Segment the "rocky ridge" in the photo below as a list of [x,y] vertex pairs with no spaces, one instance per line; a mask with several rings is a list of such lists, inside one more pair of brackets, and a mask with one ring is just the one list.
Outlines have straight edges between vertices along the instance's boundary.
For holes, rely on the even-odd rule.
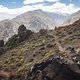
[[[19,40],[20,40],[22,41],[17,44],[16,46],[14,42],[14,44],[15,46],[10,49],[8,49],[5,53],[1,54],[0,59],[0,79],[7,80],[80,80],[80,46],[79,44],[80,40],[79,36],[80,36],[79,32],[80,30],[80,20],[79,20],[75,22],[75,23],[71,25],[58,28],[55,28],[55,30],[45,30],[43,29],[41,30],[37,33],[32,32],[32,34],[30,34],[28,38],[25,38],[25,40],[22,40],[20,39],[23,39],[19,37],[19,34],[17,35]],[[26,31],[28,30],[23,30],[26,28],[20,28],[17,30],[21,31],[20,34],[21,36]],[[14,46],[10,43],[6,43],[10,45],[4,45],[7,47],[11,45],[12,46]],[[8,42],[12,42],[11,40]],[[15,42],[17,41],[15,40],[14,40]]]
[[70,16],[69,17],[63,24],[63,25],[67,25],[72,24],[78,20],[80,19],[80,10],[74,13]]

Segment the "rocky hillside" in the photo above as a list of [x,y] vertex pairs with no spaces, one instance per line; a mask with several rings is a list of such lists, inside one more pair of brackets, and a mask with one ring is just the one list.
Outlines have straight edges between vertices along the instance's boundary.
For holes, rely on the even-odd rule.
[[37,32],[41,29],[54,29],[54,28],[56,24],[56,23],[52,17],[48,14],[45,12],[41,10],[33,10],[35,11],[30,11],[20,15],[16,17],[11,20],[4,20],[0,22],[0,39],[4,39],[5,41],[12,36],[12,35],[17,33],[18,29],[19,26],[23,24],[24,26],[25,24],[26,28],[35,32]]
[[[80,80],[80,44],[79,46],[80,40],[80,20],[79,20],[75,22],[75,23],[71,25],[58,28],[55,28],[55,30],[45,30],[43,29],[41,30],[37,33],[35,33],[31,31],[26,29],[24,25],[21,25],[18,29],[18,34],[13,36],[9,40],[5,45],[0,43],[0,50],[3,50],[0,56],[0,80]],[[1,42],[3,42],[2,40]]]
[[80,19],[80,10],[76,12],[71,15],[63,24],[63,25],[67,25],[72,24],[78,20]]
[[9,37],[13,36],[14,34],[13,28],[13,24],[12,24],[11,20],[2,20],[4,21],[0,21],[0,40],[4,39],[2,40],[7,41]]

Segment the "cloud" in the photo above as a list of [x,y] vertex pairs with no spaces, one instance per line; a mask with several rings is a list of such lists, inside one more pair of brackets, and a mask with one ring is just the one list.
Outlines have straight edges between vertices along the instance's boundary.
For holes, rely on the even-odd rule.
[[0,6],[0,13],[5,13],[14,15],[18,15],[28,11],[34,10],[34,8],[33,7],[28,5],[29,6],[24,6],[20,8],[10,9],[1,5]]
[[16,16],[24,13],[28,11],[35,10],[32,6],[24,6],[20,8],[10,9],[6,7],[5,7],[2,5],[0,5],[0,20],[10,18],[16,17]]
[[53,5],[52,4],[53,9],[55,12],[59,12],[63,14],[71,14],[79,10],[80,10],[80,8],[75,6],[74,4],[69,4],[67,5],[63,3],[58,2],[56,3]]
[[41,4],[39,5],[34,5],[34,8],[39,9],[43,9],[41,10],[52,12],[66,14],[71,14],[79,10],[80,10],[80,8],[75,6],[73,5],[75,4],[70,4],[66,5],[66,4],[59,2],[54,3],[53,5],[49,6],[45,6]]
[[16,15],[12,15],[5,13],[0,13],[0,20],[7,19],[11,19],[15,17],[16,17]]
[[18,15],[28,11],[39,9],[42,9],[44,11],[54,12],[58,13],[67,14],[71,14],[79,10],[80,8],[75,6],[74,4],[70,4],[66,5],[66,4],[59,2],[58,2],[54,3],[54,4],[50,6],[46,6],[42,4],[34,5],[33,6],[27,5],[20,8],[10,9],[1,5],[0,6],[0,13],[5,13],[14,15]]
[[47,1],[50,2],[57,2],[61,0],[24,0],[23,3],[25,4],[29,4],[38,3],[42,3],[43,1],[43,3]]
[[44,0],[46,1],[53,2],[57,2],[61,0]]
[[[64,3],[59,2],[59,0],[45,0],[48,1],[58,1],[56,2],[51,5],[46,5],[46,6],[43,4],[37,4],[30,6],[32,5],[26,5],[20,8],[10,9],[6,7],[5,7],[2,5],[0,5],[0,17],[1,19],[1,14],[5,14],[10,15],[10,18],[12,14],[12,16],[16,16],[19,15],[28,11],[39,9],[42,9],[44,11],[52,12],[66,14],[71,14],[79,10],[80,10],[80,8],[75,6],[74,4],[69,4],[67,5]],[[35,0],[35,2],[39,2],[44,0]],[[34,0],[31,1],[33,2]],[[28,3],[29,3],[29,2],[28,1]],[[6,17],[6,16],[5,15],[5,17]]]
[[30,4],[35,3],[44,2],[44,0],[24,0],[24,2],[22,3],[26,4]]

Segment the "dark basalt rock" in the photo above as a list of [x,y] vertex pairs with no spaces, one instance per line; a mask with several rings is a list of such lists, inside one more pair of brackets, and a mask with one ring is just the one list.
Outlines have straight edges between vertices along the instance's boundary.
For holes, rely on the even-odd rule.
[[32,33],[32,31],[31,30],[27,30],[23,32],[19,34],[18,33],[19,38],[19,42],[25,41],[24,40],[29,38],[29,37]]
[[20,43],[21,42],[28,38],[32,33],[32,31],[31,30],[27,30],[25,26],[23,25],[22,25],[18,28],[18,33]]
[[33,32],[31,30],[27,30],[25,26],[23,25],[21,25],[18,29],[18,34],[16,36],[16,34],[11,37],[5,45],[6,47],[10,47],[10,48],[14,47],[19,44],[19,43],[25,41],[23,40],[28,39]]
[[34,65],[34,66],[31,72],[29,72],[27,77],[26,80],[80,80],[80,74],[73,70],[72,70],[70,66],[72,65],[69,66],[69,65],[59,61],[60,60],[51,59],[53,60],[49,60],[45,62],[43,62],[39,64]]
[[2,40],[0,40],[0,47],[4,47],[4,41]]
[[18,29],[18,35],[26,31],[26,27],[23,25],[21,25]]
[[4,53],[5,51],[4,45],[4,41],[2,40],[0,40],[0,54]]
[[[80,73],[78,73],[76,72],[78,65],[76,64],[70,64],[62,63],[64,62],[59,59],[61,58],[54,58],[50,60],[48,60],[46,61],[41,63],[35,64],[31,70],[27,73],[23,75],[13,75],[8,78],[8,79],[4,77],[0,77],[0,80],[80,80]],[[75,70],[72,69],[75,68]]]
[[0,55],[4,53],[5,53],[6,49],[4,47],[0,47]]

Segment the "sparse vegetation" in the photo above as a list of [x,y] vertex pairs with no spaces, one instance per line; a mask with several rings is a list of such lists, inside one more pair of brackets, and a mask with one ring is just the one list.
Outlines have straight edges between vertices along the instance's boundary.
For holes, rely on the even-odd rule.
[[[18,35],[15,35],[11,38],[9,40],[6,44],[5,46],[10,48],[12,49],[8,49],[4,55],[1,55],[0,60],[0,72],[1,70],[5,71],[16,72],[18,74],[22,74],[26,73],[30,71],[32,66],[35,66],[33,65],[38,64],[42,62],[43,63],[47,61],[48,60],[52,59],[55,54],[60,54],[61,56],[60,52],[61,53],[59,49],[59,48],[56,43],[58,43],[62,45],[63,47],[69,44],[72,44],[73,42],[76,43],[76,41],[80,39],[80,36],[78,32],[76,31],[79,29],[72,30],[72,28],[70,28],[71,30],[70,32],[70,29],[68,33],[67,30],[62,28],[61,26],[61,32],[59,28],[59,32],[57,27],[56,29],[57,31],[56,33],[53,29],[53,31],[45,30],[40,30],[40,32],[34,34],[34,33],[29,30],[26,30],[26,27],[23,25],[21,25],[18,30]],[[2,41],[0,41],[0,47],[4,47],[4,42]],[[55,39],[54,35],[56,35],[58,38]],[[35,39],[32,38],[35,36]],[[73,34],[74,32],[75,30],[75,34]],[[65,36],[70,35],[67,37]],[[30,38],[27,37],[31,36],[30,37]],[[67,31],[64,31],[65,30]],[[35,35],[32,35],[33,34]]]

